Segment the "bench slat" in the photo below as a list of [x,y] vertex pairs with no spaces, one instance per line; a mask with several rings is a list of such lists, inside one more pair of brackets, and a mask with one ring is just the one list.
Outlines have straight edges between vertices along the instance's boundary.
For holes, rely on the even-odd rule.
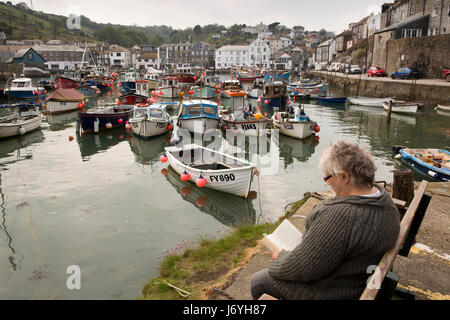
[[[399,236],[393,248],[386,252],[382,258],[378,265],[379,269],[379,275],[377,270],[373,276],[379,277],[379,282],[382,283],[386,275],[392,267],[395,259],[399,252],[405,240],[410,228],[415,215],[418,209],[423,196],[428,185],[428,181],[423,180],[421,183],[410,205],[401,222]],[[374,300],[379,292],[379,289],[371,288],[367,286],[360,298],[360,300]]]

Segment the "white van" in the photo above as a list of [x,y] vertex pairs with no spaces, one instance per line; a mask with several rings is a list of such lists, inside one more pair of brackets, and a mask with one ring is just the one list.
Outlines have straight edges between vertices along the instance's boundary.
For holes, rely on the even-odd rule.
[[337,72],[338,72],[340,67],[340,63],[334,62],[328,67],[328,71]]

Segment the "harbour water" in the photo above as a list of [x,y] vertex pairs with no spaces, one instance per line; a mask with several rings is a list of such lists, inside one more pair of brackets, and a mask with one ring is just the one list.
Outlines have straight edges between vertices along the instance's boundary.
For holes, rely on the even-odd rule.
[[[141,140],[121,129],[80,137],[75,134],[76,112],[67,114],[47,117],[40,130],[18,137],[0,141],[0,299],[133,299],[139,296],[143,284],[157,274],[160,262],[165,255],[195,244],[201,237],[218,238],[237,224],[273,221],[283,214],[286,205],[300,199],[307,191],[323,191],[327,188],[317,167],[320,152],[333,141],[342,138],[367,146],[374,153],[377,169],[376,180],[392,182],[394,170],[404,166],[393,158],[392,145],[419,147],[450,148],[450,119],[436,114],[432,109],[416,116],[393,115],[389,125],[386,120],[386,112],[380,108],[319,104],[311,100],[304,107],[307,114],[321,126],[320,139],[310,138],[303,141],[279,135],[279,144],[271,152],[277,152],[278,166],[275,174],[259,176],[252,184],[253,197],[245,199],[197,187],[190,183],[183,183],[171,169],[165,176],[160,172],[169,166],[158,161],[170,139],[170,134],[150,140]],[[81,273],[81,289],[67,289],[68,266],[79,266]],[[114,102],[118,92],[117,87],[108,95],[99,103]],[[96,105],[96,99],[90,99],[89,106]],[[416,181],[425,177],[416,173]]]

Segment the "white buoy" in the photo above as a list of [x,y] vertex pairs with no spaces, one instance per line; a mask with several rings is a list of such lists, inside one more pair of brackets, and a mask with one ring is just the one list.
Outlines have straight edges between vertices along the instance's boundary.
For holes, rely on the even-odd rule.
[[401,154],[397,154],[395,157],[395,159],[401,159]]
[[97,133],[99,132],[99,121],[97,117],[96,120],[94,122],[94,132]]
[[437,173],[430,170],[428,171],[428,175],[429,175],[434,178],[436,178],[438,174]]
[[107,129],[111,129],[112,128],[112,124],[109,122],[108,123],[107,122],[105,126]]
[[18,130],[20,135],[24,135],[26,132],[26,131],[21,125]]

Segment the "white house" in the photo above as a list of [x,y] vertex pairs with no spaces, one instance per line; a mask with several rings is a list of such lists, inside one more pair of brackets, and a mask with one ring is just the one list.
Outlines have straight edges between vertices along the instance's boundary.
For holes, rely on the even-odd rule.
[[249,59],[248,52],[248,46],[236,46],[228,45],[220,48],[216,50],[215,65],[216,69],[227,69],[237,67],[248,66]]
[[128,69],[131,65],[131,56],[130,51],[122,47],[118,46],[111,46],[111,47],[109,51],[109,65],[113,67],[124,68]]
[[254,67],[269,68],[270,66],[271,50],[269,44],[261,38],[257,38],[254,42],[250,44],[248,48],[249,56],[249,66]]
[[62,70],[76,70],[80,68],[83,61],[83,57],[84,49],[79,47],[75,45],[37,45],[32,48],[36,51],[46,60],[45,65],[47,69]]
[[291,47],[292,45],[292,40],[288,38],[284,37],[280,37],[280,39],[282,43],[282,47],[283,49],[287,49]]
[[147,52],[146,52],[137,57],[135,68],[135,69],[140,70],[142,69],[149,70],[153,68],[156,69],[158,66],[158,57],[157,53]]

